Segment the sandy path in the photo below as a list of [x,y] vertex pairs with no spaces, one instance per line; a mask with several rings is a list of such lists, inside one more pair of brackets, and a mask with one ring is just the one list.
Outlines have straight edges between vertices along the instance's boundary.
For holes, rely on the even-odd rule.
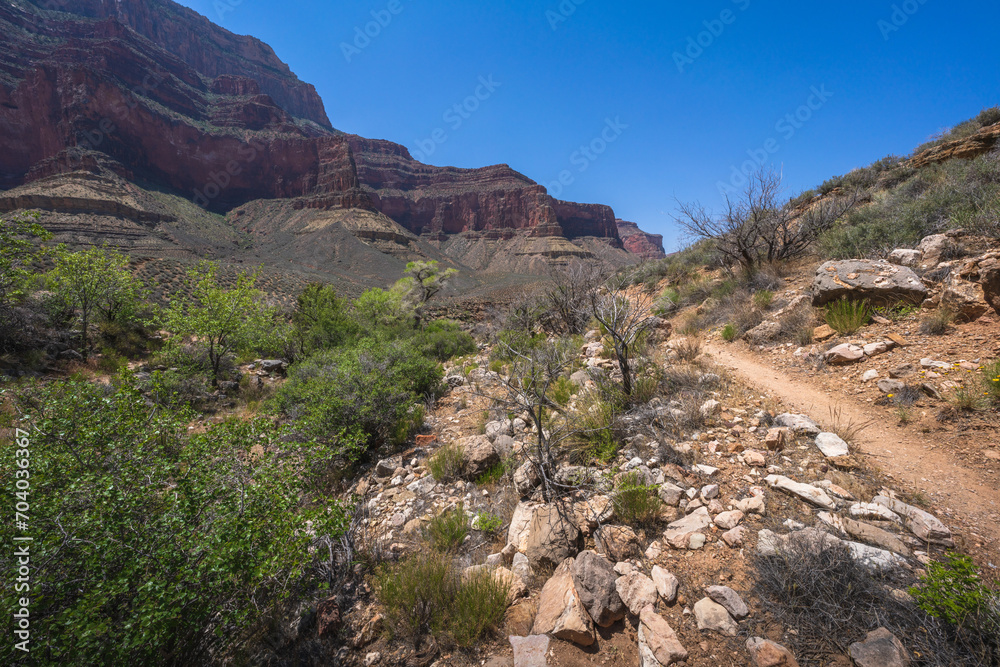
[[[909,490],[918,490],[933,500],[932,511],[940,516],[965,542],[965,548],[977,556],[995,578],[1000,575],[1000,491],[993,482],[984,479],[979,471],[962,465],[961,461],[932,446],[932,436],[898,432],[893,423],[875,423],[860,433],[855,444],[856,451]],[[847,396],[832,396],[800,377],[796,377],[761,361],[753,355],[738,348],[711,342],[703,346],[720,366],[729,370],[746,382],[778,398],[789,408],[808,416],[821,425],[830,422],[830,408],[840,409],[843,421],[865,422],[873,418],[870,405]]]

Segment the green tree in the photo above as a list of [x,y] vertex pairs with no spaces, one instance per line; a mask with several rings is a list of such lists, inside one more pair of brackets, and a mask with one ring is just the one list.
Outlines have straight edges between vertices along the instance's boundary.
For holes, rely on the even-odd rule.
[[222,287],[217,278],[217,265],[210,263],[204,263],[189,272],[190,294],[176,294],[165,314],[167,328],[176,335],[195,337],[206,349],[212,371],[212,384],[217,387],[223,359],[234,352],[263,349],[276,319],[276,310],[265,303],[264,294],[256,288],[257,274],[240,273],[233,288]]
[[104,248],[94,248],[79,252],[73,252],[61,247],[55,252],[55,266],[47,277],[51,289],[79,314],[82,352],[86,356],[89,351],[89,328],[95,315],[109,322],[121,322],[134,317],[145,294],[144,286],[128,269],[128,258],[120,253]]
[[360,295],[353,303],[353,307],[360,324],[365,331],[372,332],[380,329],[392,332],[398,331],[404,327],[410,327],[413,315],[412,306],[406,302],[407,289],[401,280],[388,290],[372,288]]
[[425,307],[428,301],[441,291],[458,272],[454,269],[440,270],[437,261],[415,261],[407,264],[406,269],[409,276],[400,281],[408,292],[408,297],[413,304],[415,323],[415,328],[419,328],[423,320]]
[[342,346],[355,338],[360,332],[360,327],[352,316],[348,301],[339,297],[332,286],[315,283],[306,287],[297,299],[297,308],[292,318],[299,354],[309,354],[318,350]]
[[52,236],[35,221],[37,214],[16,215],[6,219],[0,217],[0,307],[22,296],[24,286],[32,273],[29,266],[41,255],[35,241],[48,239]]

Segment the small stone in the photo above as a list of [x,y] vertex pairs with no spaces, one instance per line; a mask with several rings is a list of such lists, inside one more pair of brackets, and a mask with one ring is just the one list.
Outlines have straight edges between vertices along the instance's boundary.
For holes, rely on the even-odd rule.
[[694,606],[694,612],[699,630],[705,630],[714,631],[724,635],[735,637],[738,633],[738,625],[725,608],[707,597],[698,601]]
[[655,606],[649,605],[641,610],[640,614],[639,637],[639,647],[643,665],[648,665],[650,655],[657,665],[665,666],[686,660],[688,653],[680,642],[675,632],[665,619],[655,613]]
[[546,654],[548,650],[550,639],[547,635],[532,635],[525,637],[510,636],[509,641],[513,649],[515,667],[547,667]]
[[878,389],[884,394],[888,395],[892,394],[896,394],[900,392],[905,388],[905,384],[899,380],[887,379],[882,379],[877,384]]
[[677,507],[684,492],[680,487],[674,484],[668,482],[661,485],[658,491],[658,495],[663,502],[668,505],[673,507]]
[[743,526],[738,526],[722,534],[723,541],[730,547],[735,548],[743,545],[743,537],[745,530]]
[[751,657],[751,663],[753,667],[799,667],[797,662],[792,653],[786,648],[770,640],[758,637],[753,637],[747,641],[746,645]]
[[639,615],[642,609],[648,605],[655,605],[658,593],[656,586],[650,578],[637,571],[633,571],[623,576],[618,578],[615,583],[616,590],[630,612],[634,615]]
[[865,351],[860,347],[849,344],[842,344],[831,349],[824,353],[824,358],[827,363],[833,365],[844,365],[858,362],[865,358]]
[[765,478],[766,483],[770,486],[787,492],[811,504],[830,510],[836,509],[836,504],[823,490],[811,485],[799,483],[786,477],[778,475],[771,475]]
[[653,566],[651,576],[657,591],[661,598],[668,604],[672,604],[676,601],[679,589],[679,581],[676,576],[660,567],[661,566]]
[[718,497],[720,492],[720,486],[715,484],[703,486],[700,492],[700,495],[703,500],[710,500]]
[[366,655],[364,661],[366,667],[370,667],[377,663],[381,660],[381,653],[377,652],[371,652]]
[[734,510],[732,511],[724,512],[716,516],[714,520],[715,525],[724,530],[728,530],[734,528],[740,524],[744,517],[743,511]]
[[816,438],[816,444],[819,450],[828,458],[840,457],[849,455],[850,449],[847,442],[835,434],[831,433],[820,433]]
[[737,620],[741,620],[749,616],[749,609],[737,592],[730,588],[725,586],[710,586],[705,589],[706,593],[712,600],[726,608],[730,615]]
[[911,659],[905,647],[891,632],[884,628],[879,628],[876,630],[868,633],[865,641],[852,644],[849,648],[849,654],[857,667],[908,667],[911,663]]
[[716,400],[708,400],[700,406],[700,413],[703,418],[707,419],[721,413],[721,403]]
[[862,381],[866,383],[879,378],[879,372],[874,369],[865,372],[862,377]]

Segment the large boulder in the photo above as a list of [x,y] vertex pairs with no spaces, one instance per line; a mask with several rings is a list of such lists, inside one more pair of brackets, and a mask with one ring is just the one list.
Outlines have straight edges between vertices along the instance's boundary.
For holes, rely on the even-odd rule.
[[460,439],[459,444],[463,452],[464,462],[464,474],[470,479],[479,477],[500,461],[500,457],[490,438],[484,435],[476,435]]
[[953,273],[945,280],[940,297],[940,305],[953,313],[958,321],[971,322],[976,320],[990,310],[990,304],[986,302],[984,288],[982,284],[966,280],[959,274]]
[[516,507],[512,516],[508,532],[508,544],[513,545],[518,552],[524,553],[527,548],[527,544],[530,533],[530,526],[536,512],[547,506],[543,503],[525,502],[521,502]]
[[573,521],[573,516],[554,505],[547,505],[535,511],[528,528],[528,534],[524,552],[533,568],[556,566],[578,553],[580,533]]
[[883,260],[841,260],[826,262],[818,268],[813,285],[813,305],[821,306],[844,297],[858,300],[867,299],[877,304],[903,302],[919,304],[926,298],[928,291],[919,278],[910,268],[891,264]]
[[922,254],[922,258],[919,266],[924,269],[932,269],[938,266],[944,259],[946,254],[952,250],[955,245],[953,240],[944,234],[936,234],[924,238],[921,242],[918,247]]
[[625,616],[625,607],[616,589],[616,581],[618,576],[614,571],[612,564],[596,553],[588,550],[580,553],[573,562],[571,573],[577,593],[583,605],[595,623],[601,627],[609,627]]
[[782,333],[782,327],[780,323],[772,321],[765,321],[745,333],[745,338],[749,343],[758,345],[767,343],[777,338]]
[[537,612],[532,632],[536,635],[547,634],[584,646],[591,646],[595,640],[593,622],[575,586],[572,571],[574,559],[568,557],[556,568],[555,572],[543,588],[539,596]]

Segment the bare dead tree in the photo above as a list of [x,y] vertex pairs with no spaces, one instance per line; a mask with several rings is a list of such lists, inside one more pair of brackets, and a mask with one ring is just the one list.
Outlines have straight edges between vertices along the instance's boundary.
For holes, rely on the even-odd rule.
[[622,377],[622,391],[628,399],[633,395],[635,371],[633,363],[641,351],[642,343],[656,320],[651,313],[654,300],[652,296],[643,290],[629,290],[632,280],[628,272],[620,272],[606,281],[604,289],[591,293],[591,312],[594,317],[605,329],[613,342],[616,358]]
[[607,278],[609,271],[606,265],[602,263],[574,261],[566,267],[552,270],[550,274],[552,284],[546,291],[543,298],[546,309],[544,314],[547,327],[553,330],[569,334],[580,334],[585,331],[592,316],[590,307],[593,295]]
[[822,233],[830,229],[837,220],[856,206],[860,198],[859,191],[850,195],[827,198],[800,216],[786,203],[782,202],[782,174],[771,167],[762,167],[749,175],[747,184],[738,196],[726,195],[722,214],[713,214],[699,204],[678,202],[678,214],[674,220],[694,238],[711,240],[719,254],[731,264],[737,265],[748,275],[754,274],[762,265],[794,258],[804,253]]

